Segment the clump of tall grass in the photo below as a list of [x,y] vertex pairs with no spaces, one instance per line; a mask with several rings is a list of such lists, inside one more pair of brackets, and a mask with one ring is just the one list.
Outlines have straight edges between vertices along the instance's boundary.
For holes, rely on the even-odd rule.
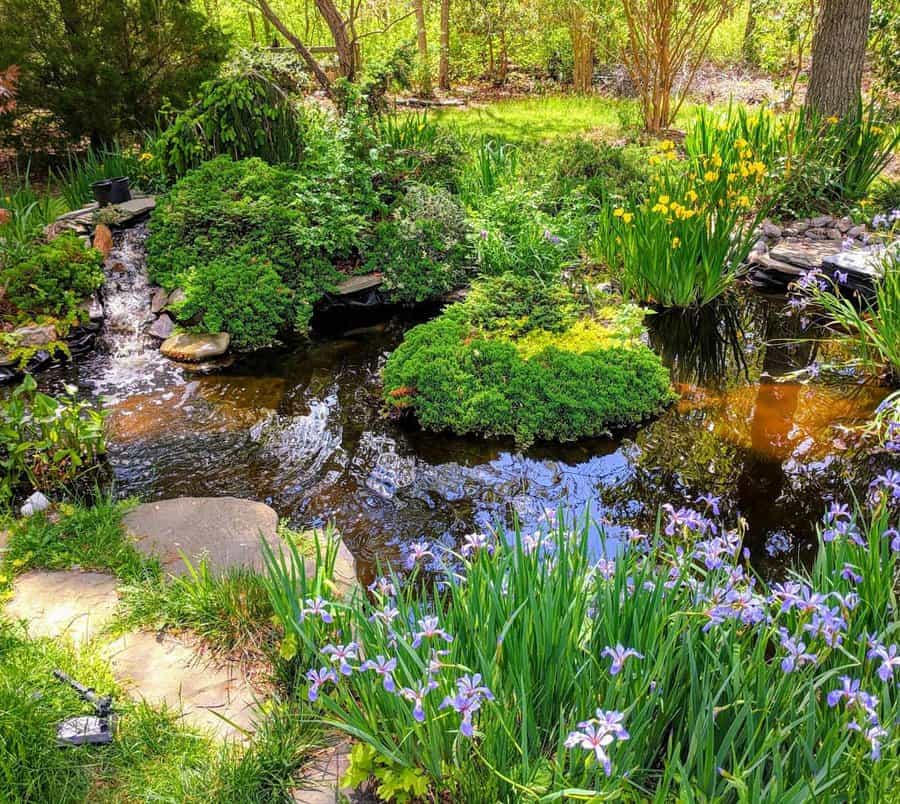
[[0,209],[6,211],[0,220],[0,241],[4,247],[26,244],[39,234],[43,228],[65,212],[65,205],[62,199],[53,195],[49,186],[43,193],[32,186],[28,169],[17,176],[16,181],[5,186],[0,183]]
[[900,544],[895,521],[900,500],[900,474],[889,471],[873,480],[866,503],[855,509],[833,502],[822,522],[818,555],[813,568],[770,586],[753,577],[741,549],[741,535],[718,520],[718,500],[703,496],[694,508],[665,506],[655,533],[626,532],[627,546],[607,544],[607,557],[596,559],[588,548],[589,525],[467,536],[457,551],[426,543],[412,544],[405,572],[390,572],[349,603],[334,602],[325,586],[293,572],[298,557],[268,556],[270,596],[291,648],[310,668],[300,693],[318,706],[321,718],[362,743],[353,753],[348,781],[374,776],[383,797],[422,796],[471,802],[584,800],[783,801],[884,799],[897,779],[900,658],[896,642],[896,575]]
[[142,626],[146,627],[188,629],[201,638],[208,647],[233,658],[258,659],[264,655],[267,645],[275,639],[275,628],[271,621],[272,609],[262,577],[248,568],[238,567],[221,574],[211,573],[204,559],[195,566],[187,560],[188,574],[168,579],[156,577],[120,588],[122,624],[129,627]]
[[900,249],[895,245],[887,248],[881,261],[880,276],[872,277],[873,293],[867,297],[856,294],[848,295],[842,292],[842,285],[848,278],[839,270],[832,276],[814,273],[803,278],[799,283],[796,305],[806,309],[810,304],[825,317],[824,327],[827,339],[841,346],[852,356],[848,363],[866,374],[884,379],[891,383],[900,383]]

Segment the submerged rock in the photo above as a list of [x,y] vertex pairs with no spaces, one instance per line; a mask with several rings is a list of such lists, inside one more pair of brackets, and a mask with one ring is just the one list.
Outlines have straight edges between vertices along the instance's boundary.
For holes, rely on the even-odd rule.
[[224,333],[205,335],[182,333],[167,338],[160,347],[163,354],[170,359],[187,362],[202,362],[221,356],[228,350],[230,343],[230,334]]

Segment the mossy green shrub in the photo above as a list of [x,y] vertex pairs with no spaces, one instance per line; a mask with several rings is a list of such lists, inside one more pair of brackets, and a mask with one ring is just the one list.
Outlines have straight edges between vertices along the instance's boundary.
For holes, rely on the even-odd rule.
[[5,261],[0,272],[0,284],[6,288],[5,300],[15,308],[17,318],[24,320],[43,315],[50,315],[71,323],[78,320],[78,307],[83,300],[101,286],[104,280],[102,268],[103,256],[98,250],[85,247],[81,239],[73,233],[64,233],[48,243],[35,244],[16,250],[16,257]]
[[460,286],[474,263],[470,229],[464,211],[456,199],[447,191],[441,188],[415,184],[410,187],[390,218],[377,225],[367,255],[366,265],[369,270],[383,272],[386,286],[394,299],[403,302],[420,302]]
[[539,439],[564,441],[601,434],[609,428],[633,424],[660,412],[673,398],[668,373],[658,357],[641,342],[643,311],[638,307],[608,299],[592,310],[571,292],[557,284],[540,284],[526,278],[509,275],[479,281],[466,300],[449,307],[439,318],[411,329],[398,349],[389,357],[383,373],[385,402],[395,411],[412,410],[425,428],[491,436],[512,436],[523,445]]
[[314,302],[343,278],[337,266],[356,261],[359,242],[369,212],[356,197],[368,202],[369,196],[355,186],[359,176],[344,177],[338,166],[306,173],[269,164],[258,158],[237,161],[223,155],[186,174],[160,202],[151,221],[147,249],[150,277],[169,291],[180,286],[187,296],[177,311],[180,319],[199,321],[198,328],[206,332],[229,331],[236,348],[251,349],[270,344],[282,330],[306,330]]

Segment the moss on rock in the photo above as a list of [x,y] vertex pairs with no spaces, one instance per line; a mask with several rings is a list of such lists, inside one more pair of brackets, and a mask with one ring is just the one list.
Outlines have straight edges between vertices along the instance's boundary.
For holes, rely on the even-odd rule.
[[606,297],[592,308],[561,285],[537,285],[534,280],[507,275],[478,282],[467,299],[448,308],[439,318],[410,329],[400,347],[389,357],[384,372],[385,401],[394,410],[412,409],[422,425],[430,429],[495,436],[512,436],[522,445],[538,440],[568,441],[601,434],[609,428],[631,425],[659,413],[673,398],[668,373],[657,355],[642,342],[644,310]]

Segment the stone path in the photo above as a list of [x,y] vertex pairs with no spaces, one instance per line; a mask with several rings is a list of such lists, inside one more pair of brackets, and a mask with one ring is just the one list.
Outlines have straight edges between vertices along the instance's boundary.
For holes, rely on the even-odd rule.
[[5,615],[14,620],[28,620],[28,634],[33,638],[48,637],[69,637],[76,644],[82,644],[96,637],[112,619],[118,602],[116,577],[107,574],[74,570],[58,571],[33,570],[18,576],[15,581],[12,596],[5,607]]
[[155,706],[164,705],[171,710],[181,711],[184,722],[191,726],[211,732],[220,739],[233,738],[239,739],[252,731],[257,714],[256,695],[248,680],[236,663],[212,664],[203,658],[189,641],[166,634],[142,631],[127,634],[102,648],[102,655],[108,659],[116,679],[135,697],[140,698]]
[[295,804],[335,804],[343,799],[352,797],[352,791],[341,788],[341,781],[349,766],[349,756],[350,746],[348,742],[344,741],[326,749],[315,756],[305,770],[302,786],[293,791],[292,797]]

